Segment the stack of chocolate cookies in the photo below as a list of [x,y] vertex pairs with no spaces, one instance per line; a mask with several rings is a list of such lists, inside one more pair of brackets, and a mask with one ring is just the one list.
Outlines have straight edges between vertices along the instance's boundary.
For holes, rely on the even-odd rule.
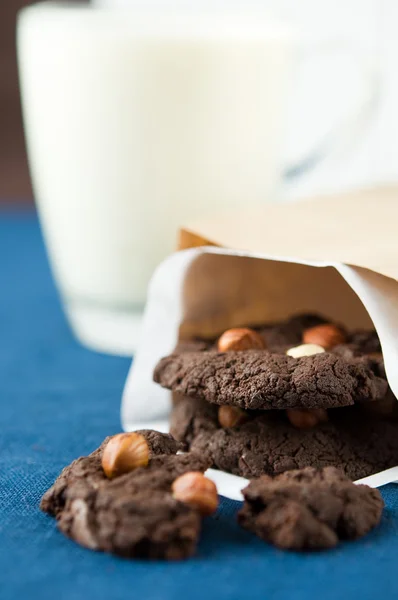
[[216,340],[182,340],[171,355],[161,359],[155,370],[154,381],[173,391],[173,407],[170,432],[189,449],[207,456],[214,467],[251,479],[264,474],[272,475],[309,466],[320,468],[331,466],[338,467],[353,481],[398,464],[398,411],[396,401],[387,383],[379,340],[375,331],[350,331],[317,315],[299,315],[280,323],[251,329],[245,328],[227,330]]

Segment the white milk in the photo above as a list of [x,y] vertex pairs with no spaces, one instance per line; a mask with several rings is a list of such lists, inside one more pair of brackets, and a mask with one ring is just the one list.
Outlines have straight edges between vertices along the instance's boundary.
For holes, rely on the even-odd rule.
[[[24,9],[19,17],[18,46],[26,132],[34,188],[52,264],[71,322],[83,340],[100,348],[128,351],[133,337],[131,315],[143,307],[148,281],[155,266],[175,248],[178,225],[190,218],[247,204],[258,205],[275,195],[280,176],[285,103],[292,47],[288,31],[263,19],[241,19],[218,16],[181,17],[65,5],[50,2]],[[120,323],[113,340],[101,340],[112,319]]]
[[[193,219],[244,206],[254,206],[278,197],[282,170],[281,160],[291,67],[298,55],[292,34],[284,26],[273,24],[260,12],[233,17],[216,5],[212,14],[193,12],[194,2],[189,4],[190,13],[183,15],[174,0],[153,4],[154,0],[96,0],[110,4],[122,3],[126,9],[50,2],[40,3],[21,10],[18,26],[18,50],[25,126],[34,188],[52,264],[68,316],[78,337],[91,347],[130,354],[137,343],[137,330],[146,296],[146,287],[155,266],[175,248],[178,226]],[[378,93],[377,72],[365,57],[355,56],[355,71],[363,72],[364,92],[352,113],[344,117],[293,172],[304,172],[349,135],[356,134],[370,120]],[[342,40],[313,46],[312,56],[341,52]],[[349,46],[347,56],[359,53]],[[162,4],[170,4],[168,15]]]

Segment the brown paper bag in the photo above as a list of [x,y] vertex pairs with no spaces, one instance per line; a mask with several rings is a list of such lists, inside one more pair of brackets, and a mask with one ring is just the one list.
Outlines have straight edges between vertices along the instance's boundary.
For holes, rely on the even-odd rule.
[[[362,268],[398,280],[398,188],[390,187],[281,205],[266,205],[262,210],[216,215],[209,220],[188,224],[180,231],[179,249],[203,246],[215,246],[234,249],[256,256],[265,255],[279,258],[290,262],[261,261],[256,258],[206,254],[197,259],[188,270],[184,284],[184,315],[181,331],[182,336],[200,335],[212,337],[228,327],[245,324],[252,325],[277,320],[293,313],[312,309],[342,322],[352,328],[373,326],[363,303],[334,266],[315,269],[307,263],[345,264]],[[377,278],[380,286],[384,282]]]
[[179,337],[198,335],[211,337],[232,326],[258,324],[275,321],[302,311],[315,311],[342,322],[349,327],[375,327],[380,337],[388,379],[393,392],[398,396],[398,188],[388,187],[332,197],[281,205],[265,205],[261,211],[246,211],[213,216],[210,220],[185,225],[180,232],[179,251],[160,265],[151,282],[143,326],[142,341],[131,368],[123,396],[122,413],[123,426],[128,430],[143,422],[166,418],[170,404],[169,393],[152,382],[153,369],[160,357],[171,352]]

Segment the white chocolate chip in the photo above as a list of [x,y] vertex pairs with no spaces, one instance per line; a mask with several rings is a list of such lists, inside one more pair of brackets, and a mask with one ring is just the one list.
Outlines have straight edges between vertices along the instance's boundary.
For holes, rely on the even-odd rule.
[[303,344],[296,347],[291,348],[285,353],[292,357],[296,358],[313,355],[325,352],[325,350],[323,347],[316,344]]
[[98,550],[98,543],[90,528],[88,509],[86,502],[82,499],[74,499],[69,507],[73,517],[71,528],[71,532],[75,540],[80,544],[86,547],[94,550]]

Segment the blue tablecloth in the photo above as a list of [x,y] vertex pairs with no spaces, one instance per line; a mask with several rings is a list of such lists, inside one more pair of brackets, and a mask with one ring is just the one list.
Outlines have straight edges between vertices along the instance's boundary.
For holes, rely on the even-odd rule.
[[40,498],[65,464],[96,447],[105,436],[120,430],[119,409],[121,392],[129,366],[129,360],[97,354],[84,349],[74,340],[63,315],[50,273],[37,220],[33,213],[2,212],[0,216],[0,574],[0,600],[19,599],[98,600],[103,598],[137,600],[211,599],[230,600],[270,600],[320,598],[327,600],[352,599],[396,598],[398,594],[398,486],[385,486],[382,491],[387,507],[380,527],[361,541],[342,544],[333,551],[300,554],[280,551],[263,543],[236,525],[235,514],[239,504],[223,499],[216,517],[206,520],[197,556],[186,562],[168,564],[125,560],[81,548],[58,532],[54,520],[41,513],[38,507]]

